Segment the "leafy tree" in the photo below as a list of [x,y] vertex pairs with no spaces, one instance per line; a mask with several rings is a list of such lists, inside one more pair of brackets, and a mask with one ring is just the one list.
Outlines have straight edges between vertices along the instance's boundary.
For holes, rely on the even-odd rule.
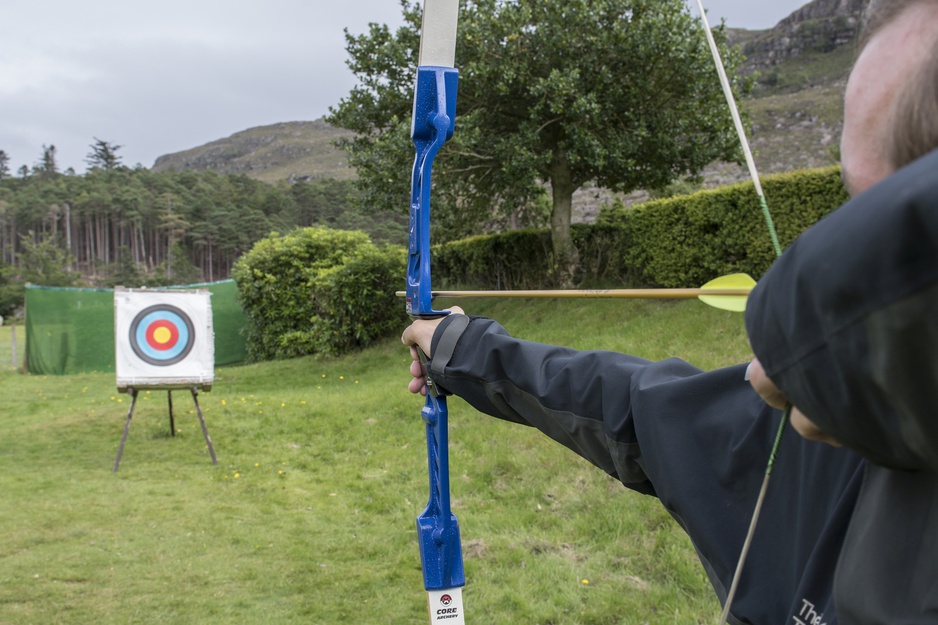
[[406,215],[399,210],[389,210],[373,209],[366,212],[356,209],[355,204],[358,193],[354,182],[331,179],[324,179],[309,182],[305,181],[298,182],[290,186],[289,191],[293,198],[296,209],[296,215],[293,223],[302,226],[318,225],[341,230],[359,230],[367,232],[374,242],[384,244],[389,243],[406,245],[407,239]]
[[24,298],[24,289],[22,283],[16,280],[15,275],[15,268],[0,261],[0,317],[8,318],[13,316],[17,308],[22,306]]
[[121,246],[118,251],[118,258],[116,262],[108,266],[105,271],[107,275],[101,282],[101,285],[107,287],[122,286],[132,288],[146,285],[147,276],[142,275],[129,249],[125,246]]
[[[676,177],[696,174],[713,159],[739,159],[731,121],[715,76],[699,20],[691,17],[683,0],[559,0],[550,1],[462,0],[455,62],[461,73],[457,109],[457,131],[451,143],[440,152],[435,165],[434,214],[437,241],[462,236],[482,223],[497,226],[527,210],[537,220],[536,199],[546,183],[551,189],[550,221],[555,265],[559,282],[567,283],[577,259],[569,236],[573,192],[589,181],[617,191],[663,187]],[[349,65],[360,83],[331,112],[329,122],[353,130],[356,136],[344,144],[358,173],[365,205],[388,208],[407,205],[413,152],[409,139],[414,71],[419,43],[420,8],[401,0],[405,24],[392,34],[386,25],[372,24],[367,35],[346,35]],[[741,56],[726,47],[722,26],[715,31],[731,77]]]
[[121,166],[121,157],[117,155],[117,151],[123,146],[113,144],[95,137],[94,142],[91,146],[91,150],[86,157],[85,161],[91,169],[97,168],[106,171],[112,171]]
[[165,286],[190,284],[200,281],[202,277],[200,271],[189,259],[187,251],[180,242],[176,242],[171,247],[166,259],[155,271],[155,275],[151,283]]

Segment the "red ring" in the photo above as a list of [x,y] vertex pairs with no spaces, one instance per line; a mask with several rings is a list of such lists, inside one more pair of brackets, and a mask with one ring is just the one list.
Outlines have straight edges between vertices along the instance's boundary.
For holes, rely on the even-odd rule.
[[[168,350],[174,347],[178,341],[179,335],[177,326],[167,320],[156,320],[149,325],[146,330],[146,339],[149,346],[157,350]],[[156,330],[164,327],[170,331],[170,337],[169,341],[162,343],[157,342],[154,335]]]

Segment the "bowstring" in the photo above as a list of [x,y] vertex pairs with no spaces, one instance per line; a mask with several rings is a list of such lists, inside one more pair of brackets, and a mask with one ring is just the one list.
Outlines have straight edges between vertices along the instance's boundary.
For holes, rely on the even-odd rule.
[[[782,256],[782,251],[774,223],[765,196],[732,90],[717,46],[707,19],[702,0],[696,0],[701,21],[727,103],[729,107],[737,134],[739,138],[750,175],[753,181],[763,215],[776,256]],[[735,596],[751,543],[753,538],[785,429],[786,424],[790,419],[791,406],[787,405],[780,423],[772,447],[763,480],[748,529],[719,621],[719,625],[725,625]]]

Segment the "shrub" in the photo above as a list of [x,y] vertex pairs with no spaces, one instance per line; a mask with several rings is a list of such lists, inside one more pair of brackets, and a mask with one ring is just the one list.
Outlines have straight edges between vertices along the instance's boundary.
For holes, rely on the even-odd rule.
[[497,289],[523,289],[542,287],[543,277],[549,273],[551,248],[550,233],[546,231],[518,230],[495,235],[477,236],[436,246],[431,251],[431,262],[435,288],[444,284],[454,287],[473,285]]
[[[434,288],[451,287],[475,287],[501,290],[550,288],[556,285],[551,282],[552,251],[550,233],[545,230],[517,230],[498,234],[473,237],[433,247],[433,260]],[[626,247],[622,229],[614,225],[600,225],[574,224],[571,231],[573,242],[578,251],[580,262],[575,279],[579,286],[621,282],[627,279],[627,269],[622,262],[622,250]]]
[[316,228],[301,228],[282,236],[274,233],[256,243],[253,248],[236,262],[232,274],[238,286],[240,300],[249,320],[247,341],[249,357],[253,360],[285,358],[314,353],[338,353],[366,345],[391,331],[393,310],[401,311],[394,320],[393,327],[399,330],[403,322],[403,303],[392,306],[395,288],[401,284],[404,273],[403,251],[396,249],[378,250],[364,233]]
[[365,347],[380,339],[401,331],[407,321],[404,300],[394,296],[397,288],[403,285],[406,266],[406,255],[403,247],[389,247],[380,249],[370,245],[359,248],[347,256],[342,264],[319,271],[312,281],[314,306],[316,310],[311,329],[318,352],[338,354]]

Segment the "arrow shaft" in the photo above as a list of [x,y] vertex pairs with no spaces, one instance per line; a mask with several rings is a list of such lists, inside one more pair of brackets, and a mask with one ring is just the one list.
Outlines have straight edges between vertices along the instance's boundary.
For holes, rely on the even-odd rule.
[[[650,289],[606,289],[584,290],[449,290],[430,291],[432,297],[454,298],[463,297],[502,298],[607,298],[630,299],[693,299],[702,296],[746,296],[750,293],[750,289],[711,289],[689,288],[666,288]],[[401,298],[407,294],[403,291],[399,291],[394,294]]]

